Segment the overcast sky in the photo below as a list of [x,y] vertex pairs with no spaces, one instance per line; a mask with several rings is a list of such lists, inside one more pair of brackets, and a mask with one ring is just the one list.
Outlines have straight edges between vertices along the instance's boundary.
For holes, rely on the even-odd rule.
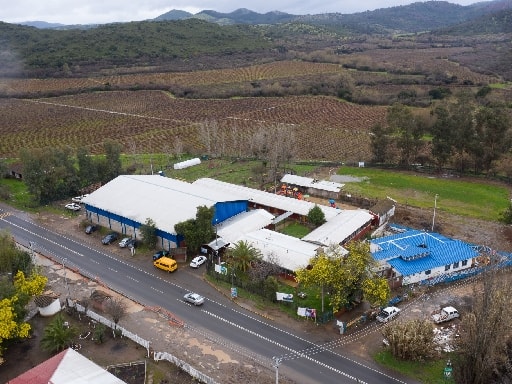
[[[334,12],[345,14],[409,4],[415,0],[389,0],[385,1],[371,0],[346,0],[342,1],[314,0],[305,1],[295,0],[282,0],[277,2],[268,0],[250,0],[243,2],[231,0],[87,0],[0,0],[0,20],[9,23],[14,23],[28,21],[42,21],[65,24],[88,24],[135,21],[151,19],[169,11],[175,9],[196,13],[202,10],[212,10],[228,13],[240,8],[246,8],[256,12],[263,13],[274,11],[280,11],[296,15],[315,14]],[[450,0],[453,4],[469,5],[480,0]]]

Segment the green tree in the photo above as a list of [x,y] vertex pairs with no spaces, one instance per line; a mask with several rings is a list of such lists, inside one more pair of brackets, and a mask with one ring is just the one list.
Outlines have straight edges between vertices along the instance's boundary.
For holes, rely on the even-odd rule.
[[325,306],[324,299],[326,288],[330,293],[330,304],[334,312],[350,303],[362,290],[363,284],[365,280],[373,278],[368,272],[374,264],[374,261],[369,250],[369,245],[361,242],[352,242],[347,245],[346,251],[338,245],[333,245],[310,260],[309,266],[295,271],[297,281],[304,286],[315,286],[321,288],[322,308],[323,313]]
[[509,204],[508,208],[504,210],[501,214],[500,220],[504,223],[507,224],[512,224],[512,200]]
[[386,129],[381,123],[374,125],[371,129],[371,144],[373,156],[373,161],[380,163],[384,163],[388,160],[389,156],[389,149],[391,142],[388,129]]
[[400,164],[404,166],[410,165],[411,161],[415,159],[424,145],[422,138],[426,125],[424,121],[413,114],[409,108],[401,104],[397,103],[388,108],[387,121],[390,130],[393,134],[395,138],[397,147],[400,152]]
[[144,242],[148,247],[150,249],[154,249],[156,248],[157,238],[157,234],[156,236],[157,230],[156,224],[151,218],[147,218],[144,224],[140,226],[140,228],[139,229],[142,235]]
[[93,157],[91,157],[86,148],[80,147],[77,151],[78,172],[78,176],[80,181],[80,187],[85,187],[99,181],[98,176],[98,172],[97,165]]
[[24,180],[30,193],[37,204],[45,204],[74,194],[78,189],[78,178],[70,148],[61,149],[55,148],[44,148],[40,149],[21,150],[20,155],[23,164]]
[[61,351],[69,347],[78,334],[78,330],[73,326],[65,323],[62,313],[56,314],[56,316],[44,330],[43,336],[41,340],[41,346],[44,350],[52,353]]
[[431,149],[432,155],[436,163],[438,170],[444,167],[454,153],[455,135],[456,129],[454,126],[455,122],[452,118],[450,113],[446,106],[441,106],[435,109],[436,120],[431,128],[432,140],[432,145]]
[[33,267],[32,261],[29,253],[18,248],[11,234],[7,230],[2,230],[0,233],[0,274],[10,274],[11,277],[14,277],[18,271],[22,271],[25,275],[29,275],[32,273]]
[[252,263],[256,260],[261,259],[262,255],[260,251],[251,244],[245,241],[240,241],[235,243],[234,247],[228,249],[225,255],[228,261],[229,266],[231,266],[236,272],[240,272],[244,275],[250,268]]
[[264,297],[270,300],[275,299],[275,294],[279,289],[279,284],[277,278],[274,276],[269,276],[264,280],[263,287],[263,291]]
[[212,223],[214,212],[214,207],[201,206],[197,208],[196,214],[196,218],[175,224],[175,230],[177,234],[184,237],[188,249],[187,250],[190,254],[194,254],[198,252],[202,244],[208,243],[210,241],[215,237],[215,229]]
[[315,206],[309,210],[308,215],[308,221],[316,227],[317,227],[325,223],[325,215],[321,208],[317,205],[315,203]]
[[[447,118],[451,120],[449,127],[450,131],[451,140],[454,150],[455,161],[460,172],[464,172],[465,168],[465,158],[470,155],[477,146],[475,139],[476,135],[474,120],[474,113],[475,109],[474,100],[471,95],[463,93],[457,96],[456,100],[448,105],[449,116]],[[439,132],[438,135],[443,135],[443,132]]]
[[120,156],[121,154],[121,145],[113,140],[108,140],[104,142],[103,146],[105,153],[105,157],[101,159],[97,160],[98,177],[99,177],[101,182],[105,183],[119,176],[122,172],[122,165]]
[[502,155],[510,149],[511,141],[511,135],[509,131],[510,125],[510,119],[506,112],[499,108],[480,107],[475,116],[475,129],[477,136],[477,141],[473,149],[473,153],[476,158],[475,163],[480,165],[488,173],[491,169],[495,161],[499,159]]

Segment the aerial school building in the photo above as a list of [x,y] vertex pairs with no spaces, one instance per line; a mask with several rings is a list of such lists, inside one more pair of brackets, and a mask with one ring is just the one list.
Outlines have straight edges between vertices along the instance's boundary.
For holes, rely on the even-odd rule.
[[197,208],[201,206],[214,207],[214,217],[211,224],[216,227],[217,237],[215,244],[232,245],[239,241],[246,241],[261,251],[264,259],[276,263],[286,271],[292,272],[299,268],[307,266],[309,259],[316,255],[320,247],[326,247],[332,244],[344,244],[348,241],[365,235],[370,230],[374,216],[365,210],[343,210],[324,205],[318,205],[325,215],[326,223],[308,234],[303,240],[279,233],[273,230],[280,220],[294,220],[305,223],[309,212],[316,204],[207,178],[190,183],[157,175],[121,175],[84,198],[86,216],[89,221],[125,235],[137,238],[141,236],[139,228],[149,218],[155,222],[157,229],[158,243],[164,250],[182,246],[185,240],[176,234],[174,228],[176,224],[196,217]]

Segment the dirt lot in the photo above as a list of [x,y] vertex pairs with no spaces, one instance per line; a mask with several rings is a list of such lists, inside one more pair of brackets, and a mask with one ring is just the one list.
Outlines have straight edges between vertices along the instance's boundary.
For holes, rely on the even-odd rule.
[[[221,383],[236,383],[243,380],[261,383],[271,383],[275,380],[272,368],[260,366],[250,359],[246,359],[233,351],[189,331],[170,327],[166,320],[148,311],[136,303],[132,303],[129,318],[123,325],[137,334],[147,335],[156,351],[166,349],[184,360],[192,359],[202,362],[198,368]],[[382,347],[382,337],[375,323],[353,326],[346,335],[340,335],[333,322],[320,327],[311,322],[293,319],[273,309],[263,313],[277,323],[293,327],[297,333],[301,333],[321,344],[328,343],[335,350],[345,354],[349,352],[365,364],[375,366],[370,355]],[[471,220],[438,212],[436,218],[436,231],[466,241],[490,246],[494,249],[512,252],[512,227],[480,220]],[[32,323],[34,329],[33,338],[10,349],[5,356],[7,361],[0,371],[0,383],[7,380],[45,360],[49,356],[39,350],[39,341],[48,319],[36,317]],[[98,345],[83,339],[81,352],[102,366],[144,359],[146,351],[125,340],[109,338],[105,344]],[[428,298],[404,303],[402,317],[412,317],[421,316],[440,306],[449,304],[461,307],[467,304],[473,288],[462,283],[452,288],[429,293]],[[92,241],[90,236],[85,235],[81,226],[81,216],[71,216],[67,213],[59,215],[46,214],[36,216],[35,220],[59,232],[86,242]],[[431,213],[409,207],[398,207],[393,221],[415,228],[428,228],[431,224]],[[168,366],[148,382],[165,383],[189,383],[190,379],[178,370],[173,371]],[[50,288],[65,295],[61,265],[46,265],[45,270],[50,280]],[[72,285],[74,294],[80,298],[80,289],[86,294],[96,287],[94,283],[78,275],[74,276],[69,271],[67,277]],[[350,321],[359,317],[364,308],[358,309],[338,316],[339,320]],[[250,303],[240,300],[240,305],[256,312],[262,312]],[[109,251],[118,252],[121,257],[126,257],[126,251],[112,246]],[[290,383],[294,381],[283,376],[279,382]],[[88,323],[78,324],[86,331]],[[188,343],[175,343],[186,338]],[[161,368],[166,363],[157,363]]]

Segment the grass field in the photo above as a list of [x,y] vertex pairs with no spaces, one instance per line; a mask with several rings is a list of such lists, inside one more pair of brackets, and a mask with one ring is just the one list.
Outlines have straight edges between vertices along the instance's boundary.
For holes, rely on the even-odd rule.
[[464,179],[439,177],[420,173],[400,172],[366,168],[357,168],[343,167],[338,170],[338,174],[354,176],[364,179],[360,182],[346,183],[344,189],[348,193],[373,198],[385,199],[389,196],[401,204],[424,208],[433,208],[435,199],[439,210],[458,215],[494,221],[498,220],[500,214],[508,207],[510,196],[510,188],[503,184],[496,183],[486,179]]

